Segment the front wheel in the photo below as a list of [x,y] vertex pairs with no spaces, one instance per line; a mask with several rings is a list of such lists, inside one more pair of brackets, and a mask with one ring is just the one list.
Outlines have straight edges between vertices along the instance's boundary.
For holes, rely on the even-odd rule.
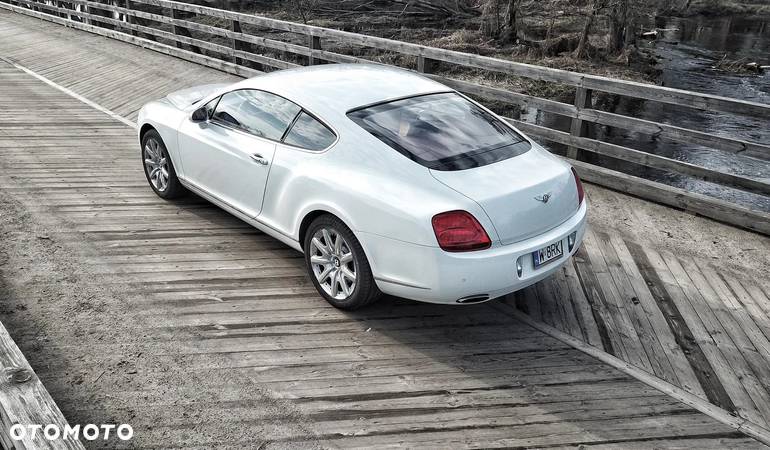
[[315,219],[308,228],[304,241],[304,249],[307,268],[310,276],[317,290],[329,303],[338,308],[348,310],[354,310],[374,302],[381,297],[381,293],[377,287],[372,274],[371,269],[362,247],[352,231],[339,219],[331,215],[324,215]]
[[172,162],[165,145],[161,137],[157,131],[153,129],[145,133],[142,137],[141,141],[144,172],[149,183],[154,192],[160,197],[168,200],[180,197],[187,192],[178,179]]

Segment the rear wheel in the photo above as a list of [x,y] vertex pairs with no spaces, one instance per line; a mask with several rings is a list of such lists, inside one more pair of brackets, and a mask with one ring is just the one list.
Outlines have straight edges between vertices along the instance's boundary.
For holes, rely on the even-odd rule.
[[149,130],[143,135],[141,140],[142,152],[142,157],[145,175],[151,187],[156,194],[162,198],[167,199],[172,199],[177,198],[185,194],[186,190],[181,184],[177,177],[173,164],[163,141],[159,134],[156,130]]
[[307,268],[310,276],[319,293],[331,304],[339,309],[354,310],[372,303],[382,296],[375,283],[369,263],[359,242],[350,229],[339,219],[331,215],[324,215],[315,219],[308,228],[304,241],[304,249]]

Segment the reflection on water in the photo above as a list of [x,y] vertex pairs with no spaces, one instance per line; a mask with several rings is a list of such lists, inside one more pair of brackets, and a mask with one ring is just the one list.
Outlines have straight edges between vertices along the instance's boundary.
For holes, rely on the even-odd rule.
[[[739,76],[712,69],[713,64],[725,55],[732,60],[743,58],[764,65],[770,65],[770,20],[735,18],[709,19],[705,18],[671,19],[658,20],[657,27],[664,30],[657,42],[647,44],[660,57],[661,83],[665,86],[770,104],[770,70],[762,75]],[[618,96],[613,96],[600,102],[596,107],[617,113],[760,143],[770,143],[770,118],[753,118],[697,110]],[[770,162],[685,143],[678,143],[656,137],[603,126],[593,126],[590,132],[591,136],[610,142],[693,163],[713,169],[770,181]],[[636,166],[630,169],[628,165],[603,157],[599,162],[603,165],[693,191],[711,195],[766,211],[770,211],[770,197],[749,194],[675,174]],[[569,119],[545,114],[537,116],[536,121],[568,132]]]

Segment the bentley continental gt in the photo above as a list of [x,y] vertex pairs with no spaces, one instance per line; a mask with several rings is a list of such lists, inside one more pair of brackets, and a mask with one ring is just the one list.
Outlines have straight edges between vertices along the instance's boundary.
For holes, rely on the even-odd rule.
[[585,229],[587,207],[580,179],[570,165],[544,149],[489,109],[455,90],[410,71],[379,65],[333,64],[272,72],[232,84],[206,85],[179,91],[143,106],[137,120],[142,162],[147,180],[157,196],[170,200],[191,191],[304,254],[308,273],[319,294],[337,308],[353,309],[368,305],[384,294],[433,303],[470,304],[493,299],[533,284],[557,270],[579,248]]

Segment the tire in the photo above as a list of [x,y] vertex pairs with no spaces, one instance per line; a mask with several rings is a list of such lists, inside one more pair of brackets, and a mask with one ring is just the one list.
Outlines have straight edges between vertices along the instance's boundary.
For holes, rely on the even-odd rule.
[[160,197],[167,200],[178,198],[186,194],[186,190],[177,177],[174,166],[162,138],[156,130],[151,129],[142,136],[141,143],[141,154],[145,176],[153,191]]
[[[310,225],[305,235],[303,246],[308,273],[317,290],[331,305],[344,310],[354,310],[376,302],[382,295],[375,282],[367,259],[360,243],[351,230],[339,219],[332,215],[326,214],[315,219]],[[353,279],[349,278],[352,273]]]

